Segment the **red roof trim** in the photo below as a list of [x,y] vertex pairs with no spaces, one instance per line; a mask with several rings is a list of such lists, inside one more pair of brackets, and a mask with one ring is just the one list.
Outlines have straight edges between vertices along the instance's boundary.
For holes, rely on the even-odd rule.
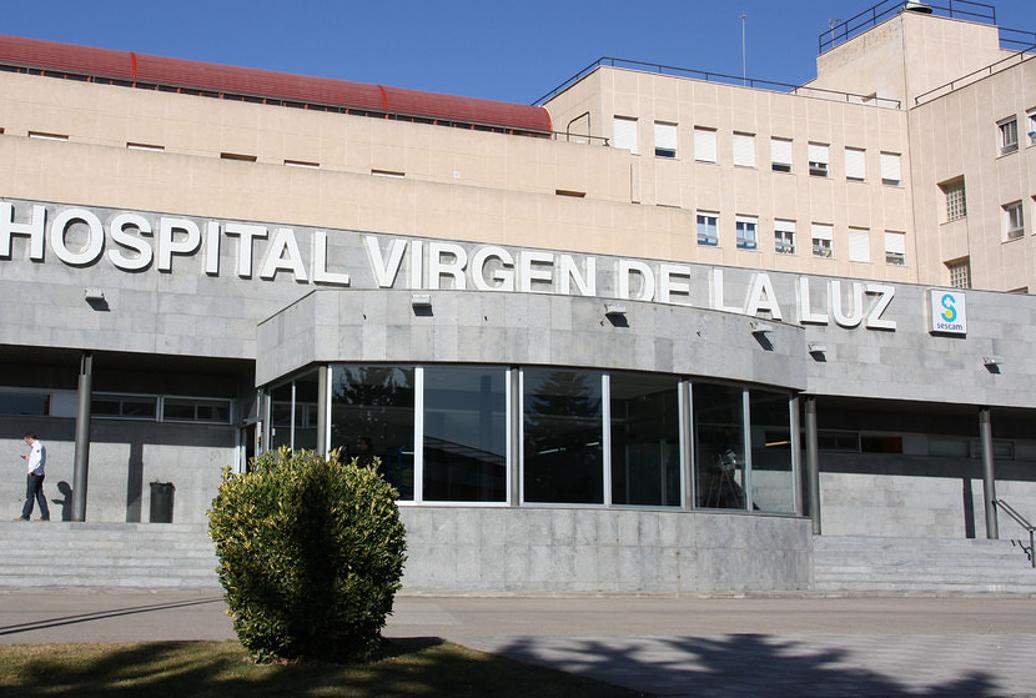
[[513,130],[546,134],[551,132],[550,116],[543,107],[425,92],[393,87],[208,63],[0,35],[0,65],[44,70],[139,83],[167,85],[183,88],[345,108],[503,128]]

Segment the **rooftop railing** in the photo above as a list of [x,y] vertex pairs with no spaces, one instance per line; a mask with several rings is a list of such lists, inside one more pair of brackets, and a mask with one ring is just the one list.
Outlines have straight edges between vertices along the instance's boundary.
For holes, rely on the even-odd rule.
[[936,3],[922,3],[915,0],[883,0],[849,19],[836,24],[818,36],[818,53],[823,53],[865,32],[880,23],[906,10],[916,11],[953,18],[957,18],[996,25],[996,10],[993,5],[967,0],[941,0],[942,4]]
[[984,67],[920,94],[914,98],[914,107],[949,93],[1014,66],[1036,58],[1036,41],[1033,44],[1011,55]]
[[781,82],[699,70],[613,57],[602,57],[593,62],[536,100],[532,104],[541,105],[549,101],[601,67],[610,67],[670,76],[687,78],[729,85],[758,89],[856,104],[895,109],[901,109],[902,105],[899,100],[812,87]]

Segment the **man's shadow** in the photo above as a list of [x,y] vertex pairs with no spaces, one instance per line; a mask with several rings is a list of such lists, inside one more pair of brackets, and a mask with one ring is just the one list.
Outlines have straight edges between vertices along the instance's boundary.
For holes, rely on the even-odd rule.
[[61,506],[61,521],[70,521],[72,514],[73,489],[67,481],[58,481],[57,488],[62,495],[64,495],[64,499],[51,499],[52,503]]

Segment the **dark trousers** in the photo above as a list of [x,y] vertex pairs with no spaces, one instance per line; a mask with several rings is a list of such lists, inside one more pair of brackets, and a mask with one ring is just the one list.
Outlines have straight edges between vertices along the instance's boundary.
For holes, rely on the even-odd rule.
[[35,475],[31,473],[27,475],[26,498],[22,512],[22,518],[28,520],[33,512],[34,504],[34,499],[39,504],[41,520],[49,520],[50,516],[49,510],[43,490],[44,475]]

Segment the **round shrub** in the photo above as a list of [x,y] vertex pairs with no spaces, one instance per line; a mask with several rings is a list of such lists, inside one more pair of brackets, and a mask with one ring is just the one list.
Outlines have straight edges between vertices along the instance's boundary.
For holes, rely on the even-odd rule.
[[219,575],[237,636],[256,661],[287,660],[360,661],[371,658],[380,646],[381,632],[399,586],[405,559],[405,530],[395,503],[396,491],[378,475],[376,468],[339,463],[337,451],[326,459],[311,451],[280,451],[258,455],[247,474],[232,474],[226,470],[209,515],[209,529],[219,561]]

